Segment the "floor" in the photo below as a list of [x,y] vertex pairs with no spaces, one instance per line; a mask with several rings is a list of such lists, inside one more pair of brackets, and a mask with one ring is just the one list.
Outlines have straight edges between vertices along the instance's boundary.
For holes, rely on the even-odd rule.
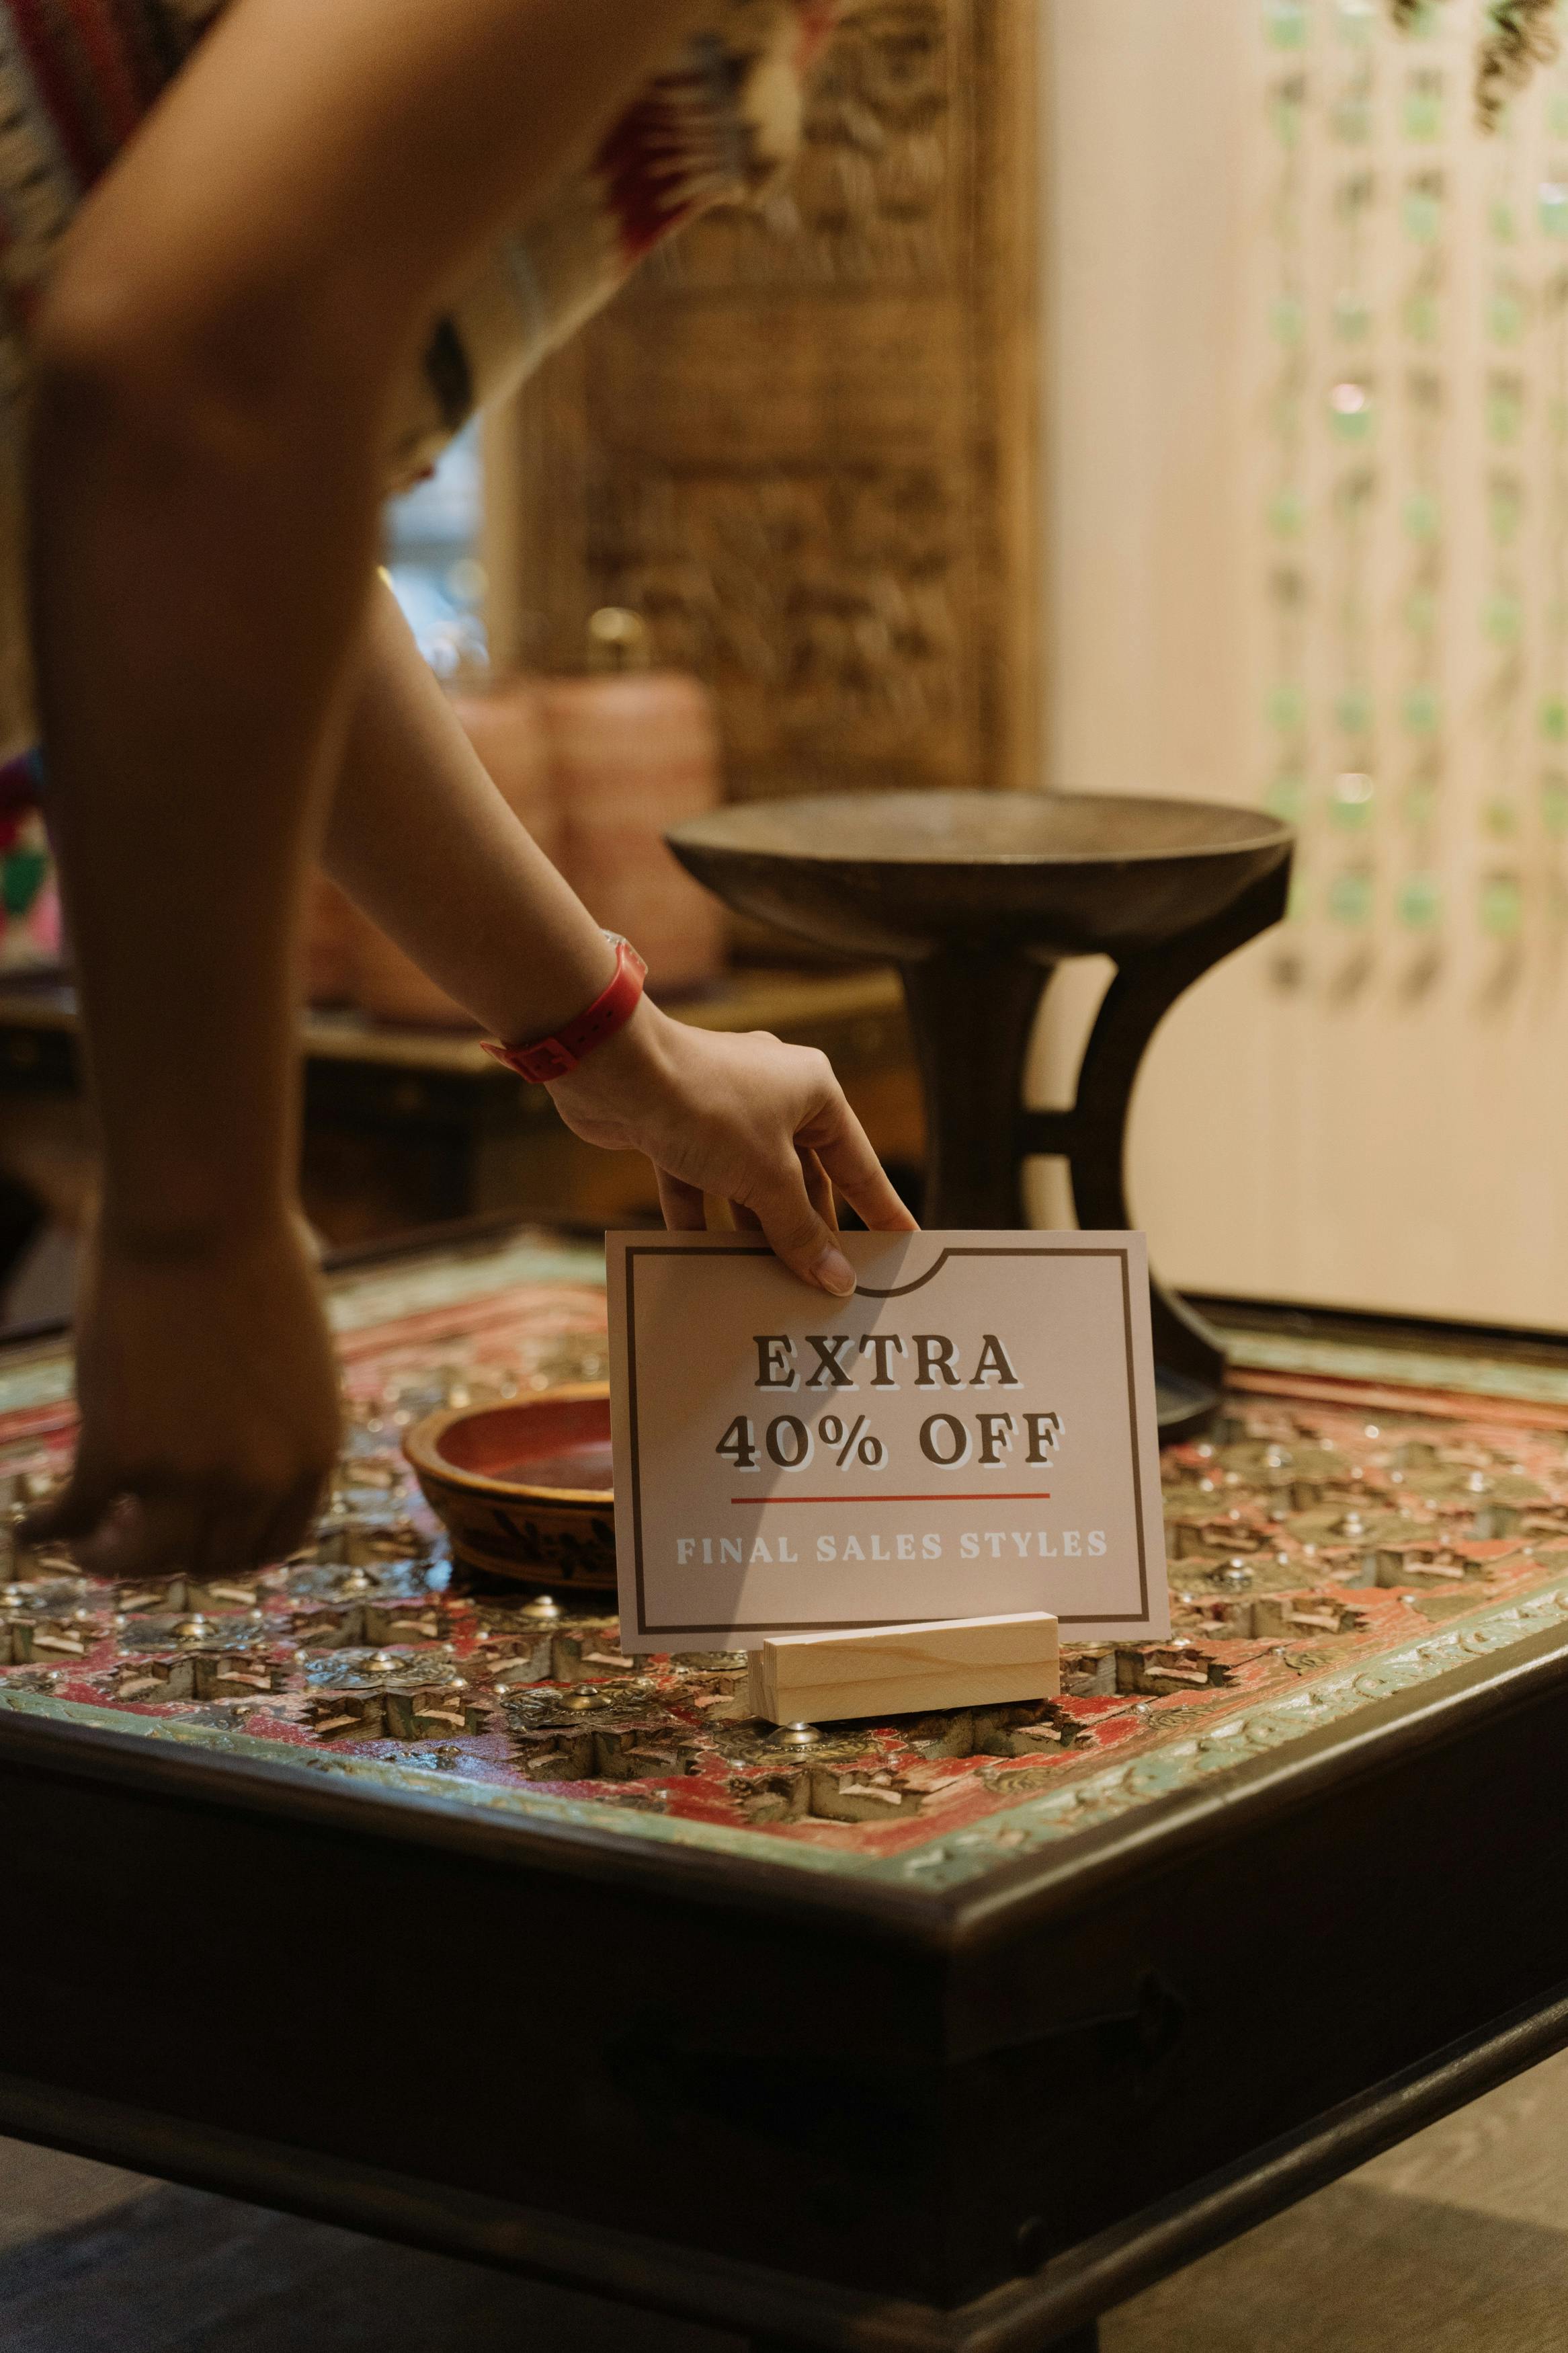
[[[739,2353],[735,2339],[519,2282],[0,2140],[0,2345],[6,2353]],[[1102,2327],[1104,2353],[1562,2353],[1568,2341],[1568,2052],[1108,2317]]]

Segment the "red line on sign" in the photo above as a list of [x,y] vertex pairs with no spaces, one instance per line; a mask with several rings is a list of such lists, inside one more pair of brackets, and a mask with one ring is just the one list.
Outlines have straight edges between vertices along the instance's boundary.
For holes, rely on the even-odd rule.
[[1051,1499],[1048,1491],[1017,1493],[992,1493],[855,1496],[804,1495],[740,1496],[731,1498],[731,1504],[758,1504],[764,1507],[774,1504],[882,1504],[906,1503],[1021,1501],[1047,1501]]

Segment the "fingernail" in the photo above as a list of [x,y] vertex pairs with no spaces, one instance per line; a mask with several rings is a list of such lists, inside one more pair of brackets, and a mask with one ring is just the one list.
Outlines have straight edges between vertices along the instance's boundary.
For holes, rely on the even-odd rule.
[[837,1296],[847,1297],[853,1294],[857,1287],[854,1271],[841,1251],[830,1245],[822,1253],[812,1268],[813,1279],[826,1292]]

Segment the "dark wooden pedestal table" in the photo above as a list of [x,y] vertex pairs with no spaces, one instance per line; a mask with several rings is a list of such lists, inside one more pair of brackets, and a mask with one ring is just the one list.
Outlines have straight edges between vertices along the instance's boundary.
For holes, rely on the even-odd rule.
[[[1023,1224],[1022,1165],[1032,1155],[1066,1157],[1080,1226],[1130,1228],[1122,1165],[1131,1092],[1145,1048],[1163,1016],[1197,978],[1284,913],[1292,840],[1289,829],[1262,814],[1211,804],[1110,797],[925,792],[817,797],[726,808],[680,827],[668,839],[684,865],[735,910],[773,922],[841,953],[893,958],[901,971],[929,1114],[925,1222],[935,1227],[1011,1229]],[[1109,955],[1118,965],[1085,1050],[1070,1111],[1027,1111],[1022,1106],[1025,1061],[1042,993],[1061,961],[1081,955]],[[1215,1404],[1225,1357],[1214,1333],[1155,1280],[1151,1285],[1162,1434],[1170,1439],[1199,1428]]]

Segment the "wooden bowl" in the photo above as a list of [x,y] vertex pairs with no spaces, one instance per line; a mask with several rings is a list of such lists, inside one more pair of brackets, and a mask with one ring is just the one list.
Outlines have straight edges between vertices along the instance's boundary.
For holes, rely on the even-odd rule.
[[455,1556],[474,1568],[521,1581],[613,1591],[616,1585],[609,1394],[606,1383],[567,1385],[523,1400],[437,1411],[409,1430],[404,1447],[427,1501],[447,1528]]

